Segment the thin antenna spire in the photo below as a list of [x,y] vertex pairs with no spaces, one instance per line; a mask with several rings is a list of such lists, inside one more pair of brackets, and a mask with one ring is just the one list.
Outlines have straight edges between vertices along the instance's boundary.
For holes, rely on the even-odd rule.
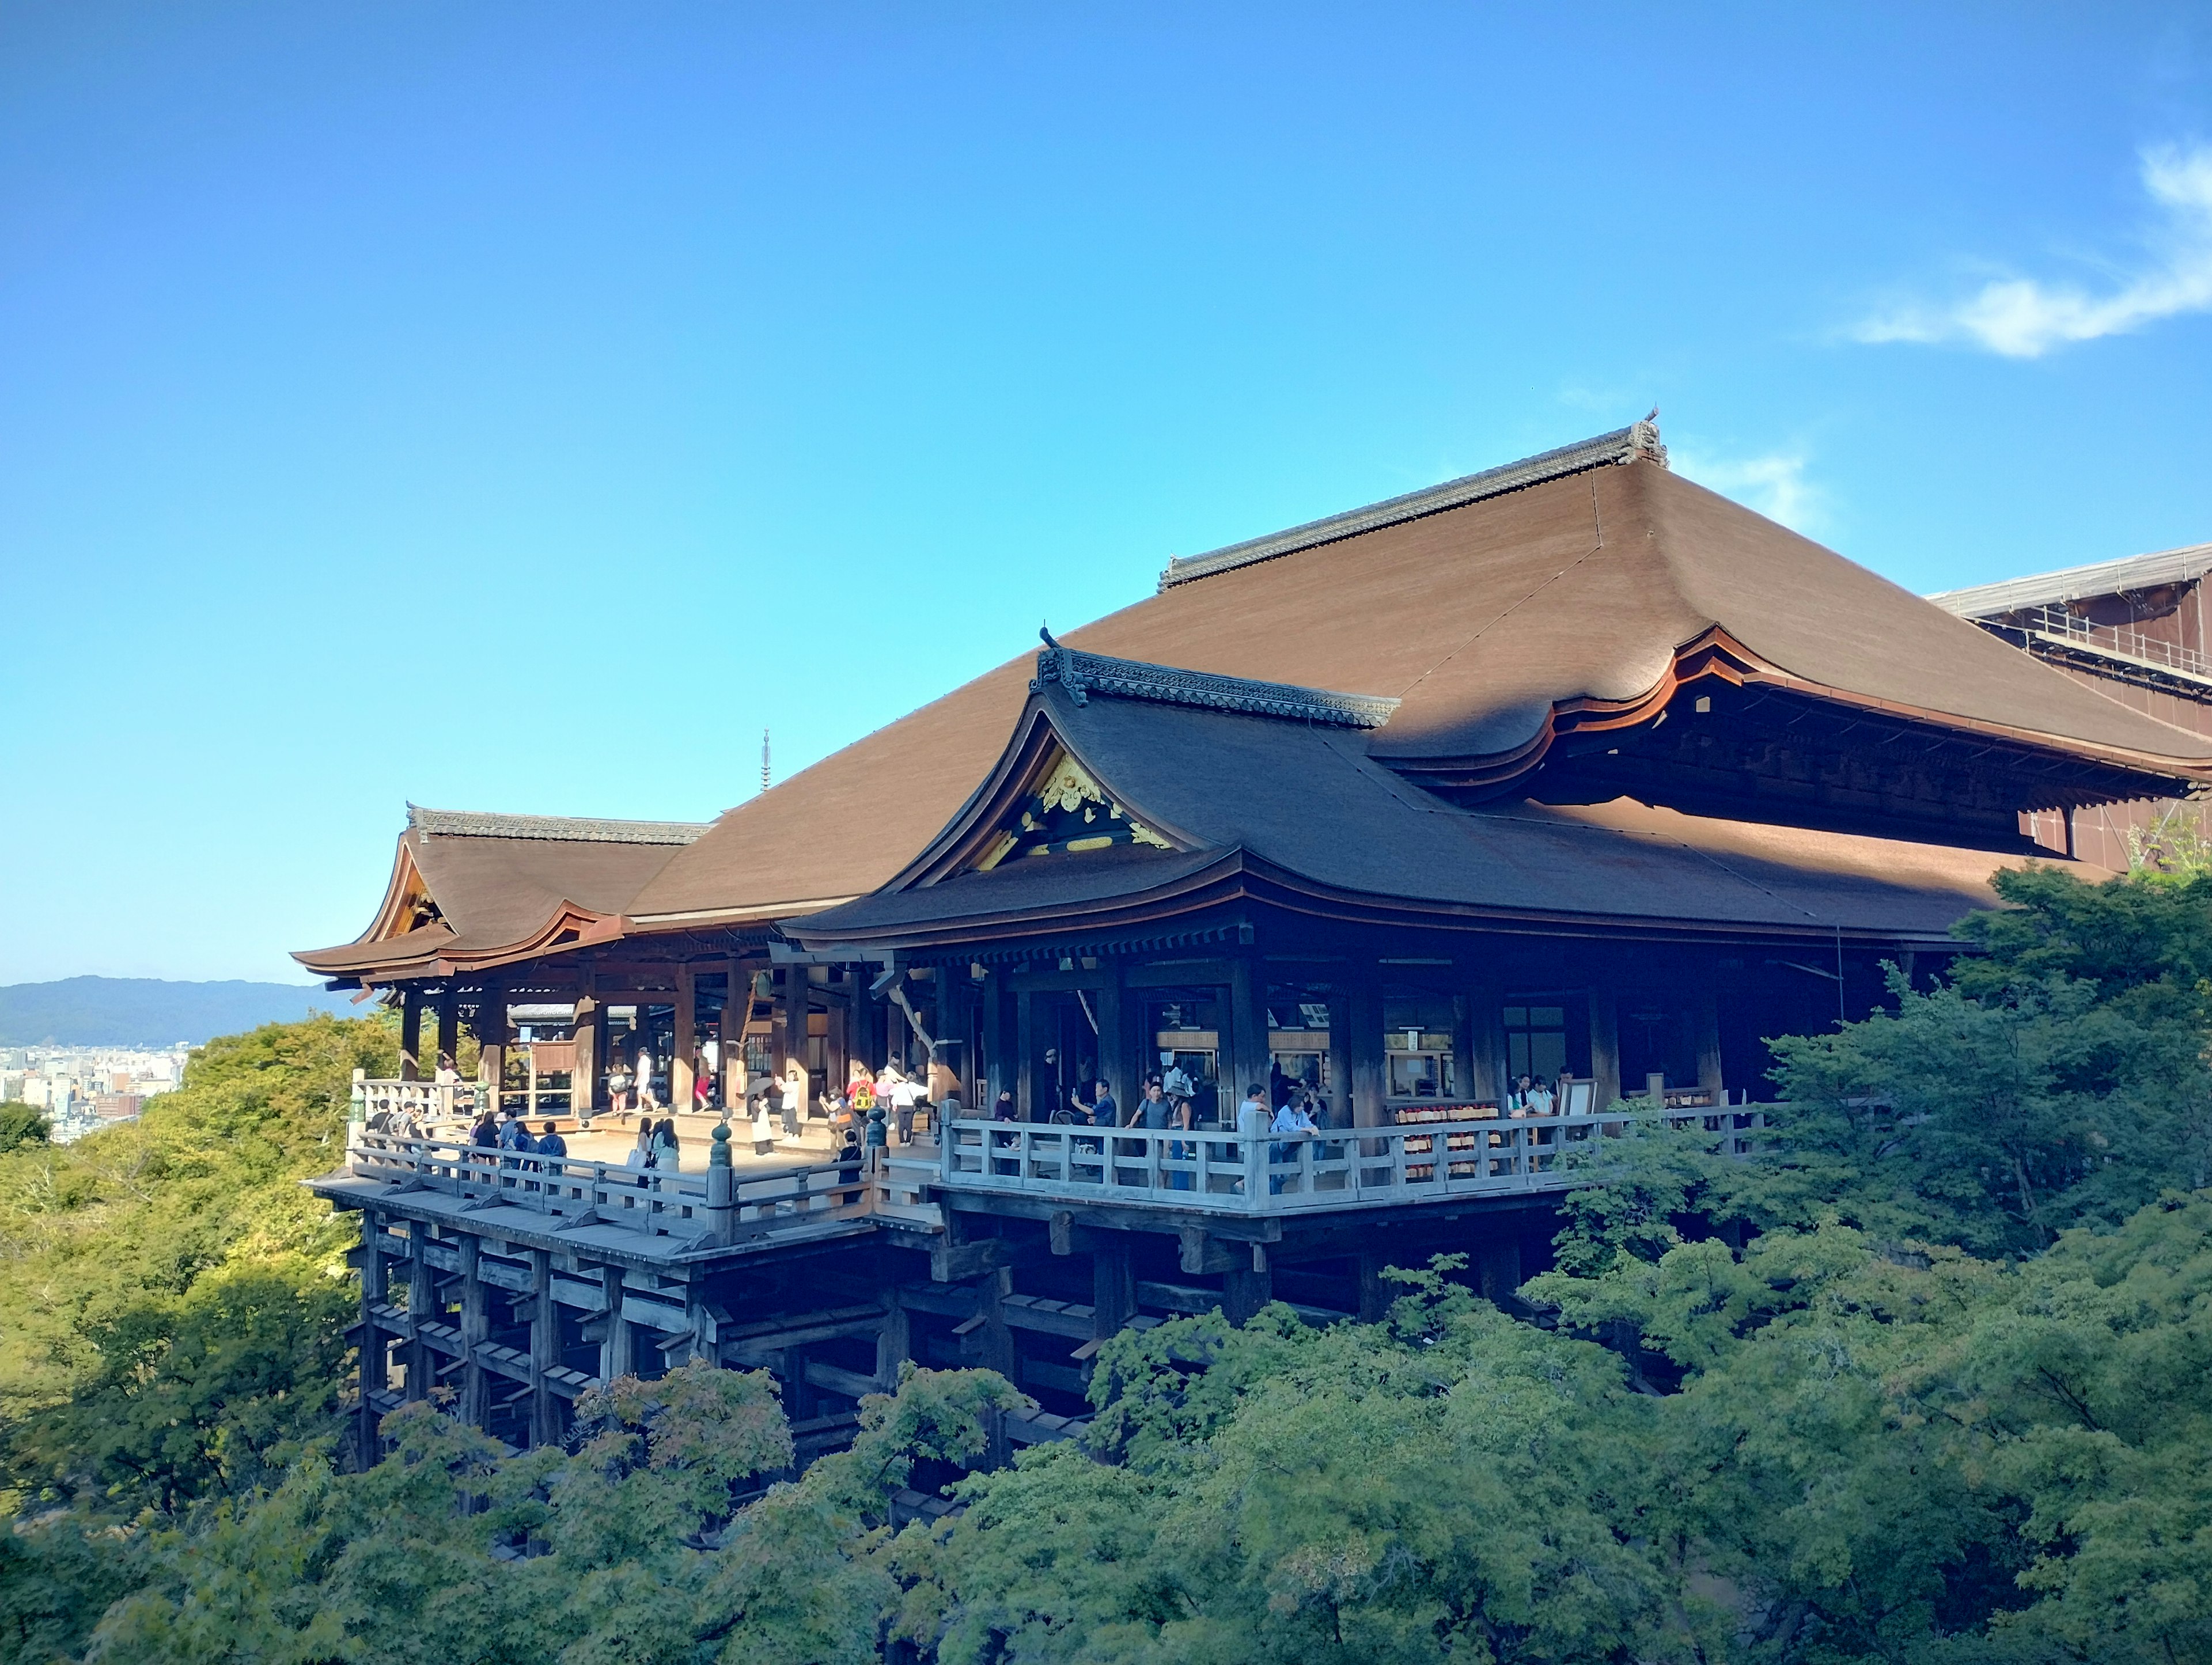
[[770,738],[769,730],[764,726],[761,762],[761,789],[765,793],[771,787]]

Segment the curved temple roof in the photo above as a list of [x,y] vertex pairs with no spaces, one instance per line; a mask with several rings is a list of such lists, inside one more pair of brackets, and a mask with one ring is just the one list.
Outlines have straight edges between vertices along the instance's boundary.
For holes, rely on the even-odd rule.
[[[1346,690],[1397,703],[1383,725],[1359,734],[1365,755],[1402,769],[1499,760],[1506,769],[1534,766],[1565,712],[1604,707],[1609,720],[1651,720],[1692,651],[1710,653],[1728,669],[1844,706],[2185,780],[2212,777],[2212,743],[2125,708],[1830,550],[1668,471],[1656,439],[1628,429],[1482,476],[1224,550],[1174,569],[1161,592],[1067,635],[1068,649],[1218,676]],[[636,927],[797,916],[875,890],[928,844],[994,767],[1028,697],[1034,665],[1025,654],[859,741],[726,815],[645,883],[629,909]]]
[[679,849],[706,833],[704,825],[434,811],[410,805],[384,900],[368,929],[352,944],[294,954],[301,963],[328,976],[386,981],[399,975],[442,975],[462,966],[485,965],[618,932],[625,908],[638,890]]

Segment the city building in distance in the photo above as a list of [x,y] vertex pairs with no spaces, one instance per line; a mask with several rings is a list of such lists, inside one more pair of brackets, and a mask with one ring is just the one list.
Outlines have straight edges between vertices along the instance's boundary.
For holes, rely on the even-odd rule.
[[107,1125],[137,1117],[147,1100],[179,1086],[192,1047],[183,1043],[163,1049],[43,1046],[0,1048],[0,1101],[23,1103],[37,1109],[50,1124],[50,1138],[64,1144]]

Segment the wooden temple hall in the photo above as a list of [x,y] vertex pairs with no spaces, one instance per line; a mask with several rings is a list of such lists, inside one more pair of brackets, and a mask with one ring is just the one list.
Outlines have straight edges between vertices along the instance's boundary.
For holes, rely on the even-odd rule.
[[[1234,1320],[1280,1299],[1313,1320],[1380,1310],[1383,1267],[1462,1249],[1486,1292],[1503,1297],[1541,1264],[1577,1154],[1644,1106],[1698,1116],[1723,1140],[1752,1125],[1771,1091],[1765,1038],[1863,1016],[1881,995],[1883,961],[1926,971],[2003,866],[2074,858],[2037,843],[2038,819],[2193,795],[2212,779],[2212,738],[2166,722],[1674,473],[1651,422],[1169,565],[1155,594],[1014,659],[702,826],[410,811],[382,907],[359,940],[297,957],[331,981],[398,1007],[408,1079],[365,1083],[346,1164],[313,1186],[361,1217],[365,1449],[382,1409],[427,1395],[518,1445],[560,1437],[571,1401],[594,1382],[701,1357],[777,1373],[805,1449],[834,1445],[903,1362],[992,1364],[1040,1402],[1006,1438],[1051,1438],[1081,1417],[1090,1358],[1115,1331],[1219,1305]],[[861,1169],[837,1161],[830,1111],[857,1068],[893,1065],[926,1086],[933,1109]],[[519,1156],[464,1144],[466,1115],[495,1102],[562,1130],[565,1156]],[[679,1133],[678,1159],[630,1167],[641,1079]],[[1239,1133],[1237,1105],[1250,1090],[1316,1110],[1313,1130]],[[1127,1126],[1073,1119],[1103,1079]],[[1151,1118],[1140,1103],[1154,1079],[1190,1113]]]

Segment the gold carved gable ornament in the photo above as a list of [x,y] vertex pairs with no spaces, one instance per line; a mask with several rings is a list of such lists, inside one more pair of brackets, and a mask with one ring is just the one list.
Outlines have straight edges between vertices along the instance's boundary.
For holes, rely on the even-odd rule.
[[1080,763],[1061,749],[1054,752],[1033,777],[1022,802],[974,866],[973,871],[989,872],[1008,860],[1059,854],[1078,854],[1121,846],[1140,845],[1165,849],[1175,848],[1167,839],[1137,821],[1109,797]]

